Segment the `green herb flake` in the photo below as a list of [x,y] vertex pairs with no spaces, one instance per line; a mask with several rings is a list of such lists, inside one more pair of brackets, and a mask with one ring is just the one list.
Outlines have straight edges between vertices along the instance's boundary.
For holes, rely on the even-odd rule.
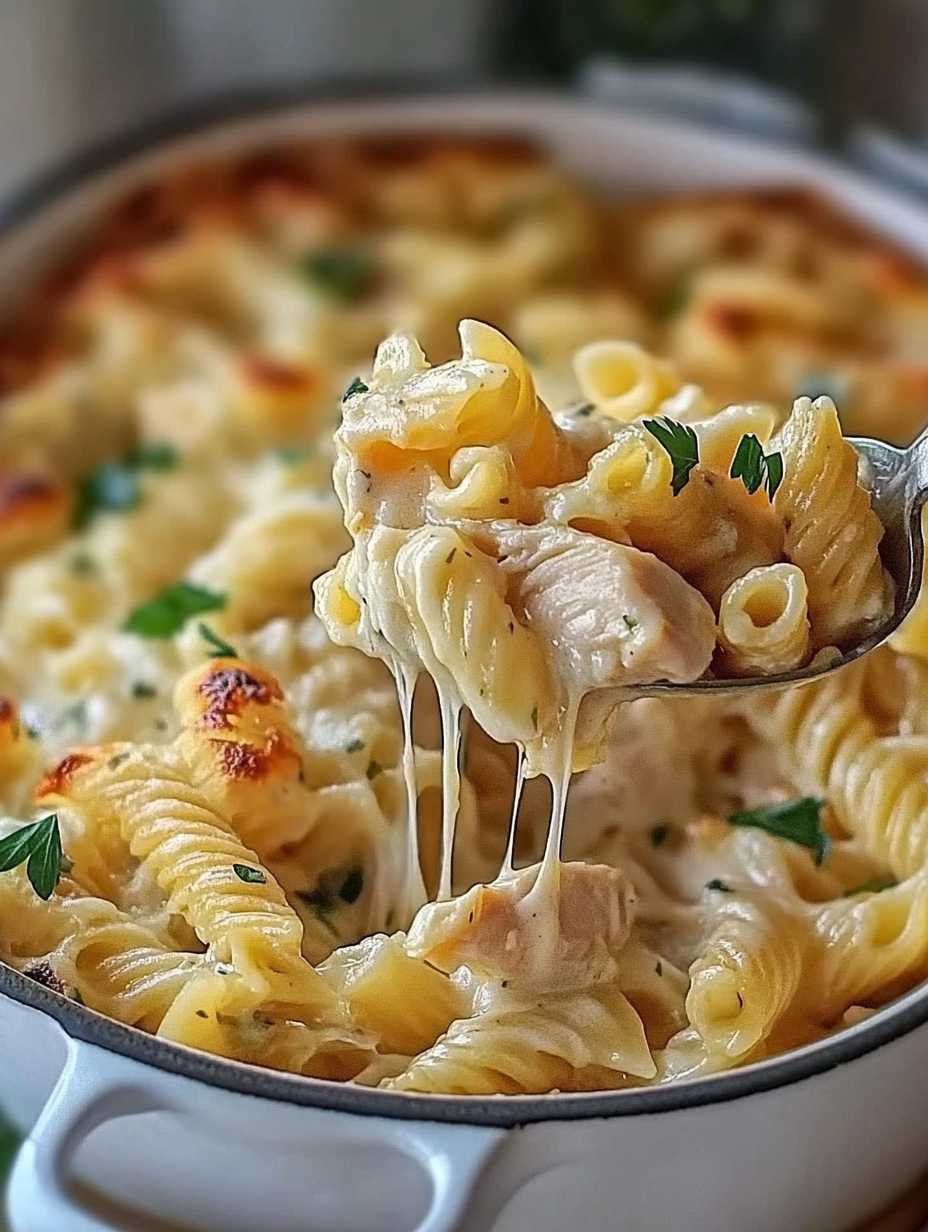
[[267,880],[265,873],[261,870],[250,866],[238,863],[234,863],[232,867],[235,874],[241,881],[247,884],[266,884]]
[[673,466],[673,471],[671,483],[674,496],[678,496],[687,483],[692,469],[699,463],[698,440],[695,431],[690,427],[664,416],[657,419],[643,420],[643,427],[655,437],[668,454]]
[[0,841],[0,873],[12,870],[25,862],[27,876],[37,895],[44,900],[48,900],[58,884],[62,862],[62,850],[58,816],[53,813],[40,820],[20,828]]
[[348,904],[353,904],[360,896],[364,887],[364,875],[363,868],[359,865],[354,865],[347,872],[338,892],[341,899]]
[[651,828],[650,835],[650,840],[653,847],[658,848],[664,845],[670,837],[672,827],[666,823],[662,823]]
[[343,403],[353,396],[369,392],[369,386],[362,380],[360,376],[355,376],[347,386],[342,396]]
[[730,469],[730,477],[734,479],[741,478],[748,492],[752,494],[758,490],[763,482],[765,471],[763,447],[755,434],[744,434],[737,448]]
[[452,563],[456,554],[457,548],[455,547],[451,549],[448,555],[445,559],[445,562],[448,566]]
[[366,776],[369,781],[373,781],[377,777],[383,772],[383,766],[375,760],[371,759],[369,762],[366,771]]
[[580,405],[573,410],[572,414],[574,418],[584,418],[588,417],[594,413],[596,409],[595,403],[588,402]]
[[804,797],[730,815],[727,820],[731,825],[760,829],[776,837],[793,842],[810,850],[813,854],[816,865],[820,865],[826,857],[831,847],[831,840],[821,827],[821,812],[825,802],[822,798]]
[[211,658],[238,658],[235,648],[223,640],[204,622],[198,622],[197,628],[202,639],[212,648],[211,653]]
[[71,558],[69,562],[69,566],[71,573],[77,576],[87,577],[95,575],[98,571],[98,567],[96,561],[89,553],[83,552],[77,552]]
[[741,478],[748,492],[754,494],[763,484],[770,500],[772,500],[783,478],[783,464],[782,455],[776,452],[765,456],[760,440],[754,434],[745,434],[738,446],[732,462],[729,474],[732,479]]
[[706,883],[705,888],[711,891],[716,891],[724,893],[733,893],[732,888],[719,878],[714,878]]
[[303,446],[283,446],[274,450],[274,455],[283,465],[290,466],[298,465],[307,459],[313,452],[311,448]]
[[622,620],[629,632],[632,633],[639,628],[639,622],[629,615],[624,613],[622,616]]
[[108,463],[99,466],[83,477],[78,486],[74,517],[75,528],[79,530],[85,528],[96,513],[105,511],[118,512],[126,511],[137,506],[142,496],[136,472],[120,463]]
[[125,631],[149,638],[168,638],[179,632],[190,618],[203,612],[221,610],[226,605],[226,596],[184,581],[179,581],[166,588],[153,598],[134,609],[121,627]]
[[784,473],[784,465],[782,456],[778,451],[766,456],[765,460],[766,468],[766,475],[765,486],[769,500],[772,502],[777,491],[782,481]]
[[678,316],[687,306],[692,296],[693,286],[691,274],[686,272],[675,279],[665,290],[655,305],[654,310],[658,318],[663,321],[669,321]]
[[899,884],[897,880],[891,877],[875,877],[844,891],[843,897],[853,897],[859,894],[866,893],[878,893],[884,890],[894,888]]
[[146,469],[164,471],[175,469],[179,461],[177,452],[174,446],[167,442],[155,442],[138,446],[127,454],[124,460],[124,465],[134,469]]
[[536,702],[533,708],[531,714],[531,719],[534,731],[538,731],[538,707]]
[[157,690],[154,685],[143,681],[135,681],[131,687],[131,694],[134,699],[141,700],[149,700],[157,696]]
[[135,447],[120,460],[100,464],[79,481],[74,516],[75,529],[84,529],[96,513],[105,511],[120,512],[136,507],[142,498],[138,474],[139,470],[150,469],[163,471],[173,468],[177,463],[177,453],[168,443],[154,443]]
[[374,264],[372,255],[360,248],[334,247],[313,252],[305,256],[300,263],[301,273],[315,289],[331,300],[342,303],[356,302],[369,288],[373,280]]
[[361,751],[365,748],[365,741],[360,738],[353,738],[345,747],[345,751],[350,754]]
[[663,970],[662,963],[659,959],[655,965],[655,971],[658,977],[662,977]]

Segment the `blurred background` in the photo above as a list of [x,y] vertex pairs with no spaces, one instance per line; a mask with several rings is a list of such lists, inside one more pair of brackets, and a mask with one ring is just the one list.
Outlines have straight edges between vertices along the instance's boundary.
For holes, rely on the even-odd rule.
[[540,82],[595,91],[619,102],[688,112],[713,122],[731,122],[782,138],[843,140],[857,157],[879,161],[888,174],[928,178],[920,154],[928,136],[928,5],[922,0],[440,0],[283,0],[0,0],[0,195],[64,156],[163,114],[231,95],[241,96],[283,89],[411,88],[507,81]]

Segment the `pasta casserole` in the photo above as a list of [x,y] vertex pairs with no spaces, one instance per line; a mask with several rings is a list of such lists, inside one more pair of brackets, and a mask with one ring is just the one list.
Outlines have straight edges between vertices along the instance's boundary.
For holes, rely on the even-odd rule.
[[894,608],[865,470],[844,431],[864,429],[904,439],[928,416],[928,375],[914,359],[928,326],[928,284],[923,273],[807,196],[784,191],[619,207],[587,198],[538,155],[510,142],[316,146],[196,170],[136,193],[13,318],[0,345],[0,958],[66,997],[165,1040],[296,1074],[405,1091],[477,1096],[620,1089],[711,1075],[819,1039],[871,1013],[928,975],[928,650],[918,609],[888,646],[805,688],[731,698],[642,696],[652,682],[777,674],[844,651],[883,625]]

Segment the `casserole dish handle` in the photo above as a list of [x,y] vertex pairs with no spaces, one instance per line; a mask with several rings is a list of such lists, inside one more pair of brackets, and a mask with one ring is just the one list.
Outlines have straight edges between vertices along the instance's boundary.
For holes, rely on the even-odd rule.
[[[98,1217],[80,1203],[70,1191],[68,1173],[78,1147],[93,1130],[112,1119],[149,1112],[183,1110],[171,1090],[171,1080],[159,1080],[158,1074],[95,1047],[70,1039],[66,1066],[41,1116],[17,1156],[9,1180],[7,1204],[12,1232],[118,1232],[117,1225]],[[385,1120],[375,1117],[363,1119],[363,1134],[354,1126],[347,1139],[382,1140],[383,1145],[401,1149],[416,1160],[431,1180],[432,1194],[427,1212],[411,1232],[453,1232],[491,1152],[505,1135],[503,1129],[427,1122]],[[338,1136],[337,1122],[326,1120],[326,1134]]]
[[71,1039],[64,1070],[37,1123],[19,1151],[8,1182],[7,1208],[13,1232],[113,1232],[115,1226],[97,1218],[72,1199],[68,1184],[68,1172],[75,1153],[82,1141],[96,1128],[110,1120],[129,1115],[169,1109],[173,1104],[155,1081],[149,1086],[139,1079],[134,1067],[126,1067],[120,1059],[93,1048],[94,1056],[81,1056],[88,1047]]

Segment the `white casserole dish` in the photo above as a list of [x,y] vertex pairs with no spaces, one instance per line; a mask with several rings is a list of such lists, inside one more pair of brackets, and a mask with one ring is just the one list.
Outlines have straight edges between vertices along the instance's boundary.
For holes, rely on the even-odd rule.
[[[750,1226],[754,1232],[840,1232],[884,1207],[928,1166],[928,988],[922,987],[839,1036],[735,1073],[666,1088],[627,1092],[490,1099],[410,1096],[284,1075],[189,1051],[106,1019],[0,965],[0,1102],[30,1135],[12,1174],[8,1207],[15,1232],[101,1232],[105,1229],[187,1227],[229,1232],[530,1232],[685,1232],[713,1232]],[[102,209],[141,178],[205,156],[216,157],[286,138],[412,132],[515,132],[540,140],[571,172],[612,192],[641,194],[729,185],[800,183],[819,188],[849,213],[928,260],[928,213],[819,157],[560,98],[522,94],[289,106],[222,123],[129,157],[124,148],[116,166],[73,168],[11,204],[0,218],[0,306],[11,304],[26,283]]]

